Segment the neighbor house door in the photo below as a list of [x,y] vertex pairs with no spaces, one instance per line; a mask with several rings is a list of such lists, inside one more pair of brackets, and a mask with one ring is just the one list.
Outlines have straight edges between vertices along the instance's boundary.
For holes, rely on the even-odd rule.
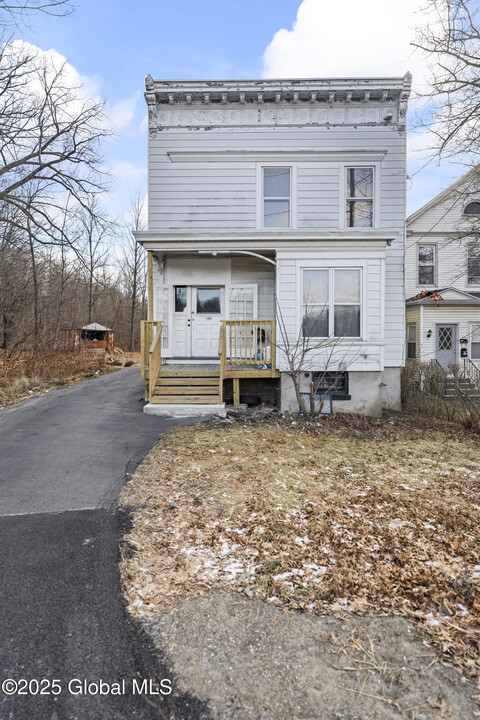
[[175,286],[174,291],[174,356],[181,358],[218,358],[218,342],[221,323],[224,317],[224,288],[220,286],[203,287],[183,286]]
[[436,360],[445,368],[457,362],[456,341],[456,337],[457,325],[446,325],[442,324],[436,326]]

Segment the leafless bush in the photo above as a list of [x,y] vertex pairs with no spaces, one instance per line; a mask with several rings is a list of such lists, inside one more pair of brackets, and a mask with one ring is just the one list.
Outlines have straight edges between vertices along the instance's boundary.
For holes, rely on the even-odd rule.
[[451,365],[447,370],[435,362],[428,363],[408,362],[402,373],[402,406],[407,409],[456,422],[480,432],[480,389],[479,374],[469,373],[459,365]]

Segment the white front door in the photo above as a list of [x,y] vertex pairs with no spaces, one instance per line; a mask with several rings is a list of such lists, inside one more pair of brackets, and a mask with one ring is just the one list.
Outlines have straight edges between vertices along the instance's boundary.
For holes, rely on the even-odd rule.
[[221,323],[224,317],[224,288],[220,286],[199,287],[187,286],[174,286],[174,356],[178,358],[218,358],[218,342]]

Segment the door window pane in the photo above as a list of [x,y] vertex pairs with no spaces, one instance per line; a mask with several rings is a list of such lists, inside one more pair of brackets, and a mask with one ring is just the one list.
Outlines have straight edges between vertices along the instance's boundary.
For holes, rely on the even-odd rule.
[[452,343],[453,335],[451,327],[440,327],[438,331],[438,350],[452,350]]
[[221,313],[220,288],[197,288],[197,308],[196,310],[197,314],[206,314]]
[[182,286],[175,286],[175,312],[182,312],[185,310],[187,303],[187,288]]

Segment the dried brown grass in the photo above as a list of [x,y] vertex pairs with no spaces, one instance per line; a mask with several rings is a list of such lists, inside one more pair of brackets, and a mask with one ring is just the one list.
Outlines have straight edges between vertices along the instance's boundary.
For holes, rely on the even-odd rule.
[[285,608],[323,613],[332,611],[402,613],[421,625],[443,657],[477,682],[480,677],[480,526],[479,471],[480,451],[477,438],[467,432],[420,417],[393,417],[378,422],[334,417],[310,424],[284,419],[261,422],[218,423],[179,428],[165,435],[123,491],[122,504],[133,509],[133,526],[128,539],[135,552],[122,560],[124,587],[131,612],[140,616],[185,594],[205,593],[212,587],[229,587]]
[[0,356],[0,407],[14,404],[25,398],[41,394],[47,390],[71,384],[90,377],[108,372],[115,368],[108,363],[108,356],[104,353],[97,355],[83,352],[75,353],[63,353],[53,352],[47,349],[24,351],[13,357]]

